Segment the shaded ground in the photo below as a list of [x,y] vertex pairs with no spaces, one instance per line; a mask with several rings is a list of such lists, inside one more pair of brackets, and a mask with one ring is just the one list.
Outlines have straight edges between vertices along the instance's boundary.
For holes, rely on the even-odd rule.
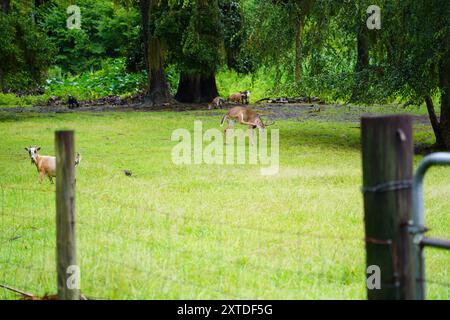
[[[263,107],[258,107],[255,109],[270,113],[274,119],[296,119],[300,121],[303,121],[312,119],[322,121],[329,121],[350,122],[359,123],[361,116],[367,115],[386,114],[385,107],[377,111],[377,107],[368,107],[348,105],[325,105],[303,104],[291,104],[287,105],[279,104],[268,104]],[[428,116],[416,115],[412,115],[415,122],[422,124],[430,124]],[[396,113],[397,109],[392,111]]]
[[[342,105],[338,104],[334,105],[302,104],[267,104],[251,105],[251,107],[266,115],[273,120],[288,120],[305,121],[313,119],[319,121],[333,121],[359,123],[361,116],[369,114],[372,115],[391,113],[408,113],[412,115],[414,122],[418,124],[430,125],[429,119],[427,115],[423,115],[411,114],[410,110],[397,106],[366,106]],[[15,113],[62,113],[85,112],[130,112],[173,111],[177,112],[194,111],[206,111],[206,115],[216,116],[222,114],[214,110],[208,110],[207,104],[182,104],[177,102],[154,107],[150,107],[142,103],[138,103],[123,105],[98,105],[84,106],[74,109],[70,109],[65,105],[51,106],[16,107],[0,109],[0,112]],[[234,106],[230,104],[225,107],[230,108]]]

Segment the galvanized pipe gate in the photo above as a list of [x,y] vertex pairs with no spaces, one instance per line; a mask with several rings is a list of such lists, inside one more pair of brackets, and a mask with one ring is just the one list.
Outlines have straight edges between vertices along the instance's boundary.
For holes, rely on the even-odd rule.
[[450,249],[450,240],[436,239],[425,237],[424,235],[427,230],[424,220],[424,206],[423,183],[426,173],[431,167],[436,166],[450,165],[450,153],[436,153],[426,156],[419,165],[415,173],[413,183],[413,219],[412,223],[409,227],[410,239],[410,245],[415,253],[417,262],[416,264],[415,276],[417,281],[416,290],[416,299],[425,299],[425,270],[423,252],[425,246],[446,249]]
[[[394,115],[396,116],[362,117],[362,149],[363,171],[364,216],[366,240],[366,260],[367,270],[380,270],[380,286],[375,288],[367,286],[368,299],[425,299],[425,271],[423,249],[427,247],[450,249],[450,241],[425,237],[424,208],[423,183],[425,175],[429,168],[436,166],[450,165],[450,153],[437,153],[424,157],[413,175],[413,157],[414,153],[411,117],[406,115]],[[367,281],[371,275],[367,274]]]

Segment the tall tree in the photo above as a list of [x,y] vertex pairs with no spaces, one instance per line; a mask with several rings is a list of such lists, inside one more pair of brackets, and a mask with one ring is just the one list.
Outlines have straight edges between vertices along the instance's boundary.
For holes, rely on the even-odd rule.
[[148,75],[148,87],[147,102],[151,105],[161,104],[168,101],[170,98],[169,86],[167,81],[164,62],[164,46],[163,41],[155,32],[155,21],[158,10],[167,3],[164,1],[150,0],[141,0],[140,2],[141,20],[145,55],[145,59]]
[[209,102],[218,95],[215,74],[221,62],[223,47],[223,36],[220,24],[218,0],[209,1],[205,0],[191,0],[189,8],[183,7],[175,7],[174,10],[189,10],[190,16],[186,21],[187,25],[181,25],[184,30],[181,37],[181,41],[178,54],[178,67],[180,71],[180,79],[177,92],[175,98],[181,102]]
[[[438,137],[437,135],[437,143],[444,145],[446,149],[450,151],[450,54],[446,59],[442,61],[439,67],[439,72],[441,95],[441,104],[440,127],[440,132]],[[440,137],[441,141],[438,141]]]
[[[389,72],[386,86],[393,86],[389,79],[400,79],[400,91],[405,96],[409,96],[420,101],[425,101],[431,122],[436,138],[436,145],[450,151],[450,41],[450,2],[445,0],[415,1],[399,1],[396,6],[386,7],[391,11],[383,14],[391,19],[392,23],[384,23],[382,29],[385,42],[389,42],[390,37],[394,36],[394,41],[391,40],[391,52],[389,56],[394,56],[391,60],[387,61],[389,68]],[[434,105],[433,98],[440,99],[440,117],[438,118]]]
[[290,14],[294,16],[292,18],[295,30],[295,80],[297,83],[301,81],[302,75],[303,49],[303,36],[305,24],[306,20],[310,14],[311,11],[314,4],[315,0],[295,0],[297,1],[292,1],[291,5],[293,8],[293,10],[289,10]]
[[54,48],[44,33],[35,24],[31,23],[29,14],[30,8],[27,3],[16,3],[11,7],[10,1],[2,1],[1,5],[0,18],[0,89],[5,90],[19,90],[35,88],[46,78],[47,69],[51,65],[54,55]]
[[269,1],[259,0],[255,0],[252,9],[256,13],[251,13],[251,29],[249,42],[256,54],[262,61],[275,65],[281,65],[289,73],[288,77],[293,79],[297,86],[302,79],[303,73],[303,65],[305,53],[305,37],[311,28],[307,28],[308,22],[314,18],[312,16],[315,11],[315,6],[319,1],[319,8],[322,4],[321,1],[313,0],[275,0]]
[[365,9],[362,5],[355,1],[357,8],[357,16],[355,29],[356,39],[356,52],[355,75],[355,81],[356,85],[354,86],[351,100],[356,101],[361,100],[360,96],[365,94],[369,83],[369,79],[367,73],[369,65],[369,36],[368,34],[369,30],[367,29],[365,17]]

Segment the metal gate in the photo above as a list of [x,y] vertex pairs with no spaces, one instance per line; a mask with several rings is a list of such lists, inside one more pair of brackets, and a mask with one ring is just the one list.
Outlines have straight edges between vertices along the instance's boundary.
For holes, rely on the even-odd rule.
[[424,217],[424,206],[423,183],[426,172],[433,166],[437,166],[450,165],[450,153],[445,153],[436,153],[426,156],[421,162],[415,173],[413,183],[413,219],[412,223],[409,227],[410,239],[410,248],[412,248],[415,255],[416,263],[413,265],[417,266],[415,271],[416,281],[416,299],[425,299],[425,261],[423,253],[423,249],[426,247],[430,247],[446,249],[450,249],[450,240],[438,239],[426,237],[425,234],[428,230],[425,226]]

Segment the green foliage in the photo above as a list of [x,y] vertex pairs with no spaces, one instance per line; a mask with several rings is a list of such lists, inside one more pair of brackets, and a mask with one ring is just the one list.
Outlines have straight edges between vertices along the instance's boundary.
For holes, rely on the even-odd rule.
[[226,65],[230,68],[236,70],[237,72],[247,74],[256,71],[256,65],[253,60],[248,51],[245,50],[244,44],[248,36],[244,22],[244,13],[241,5],[241,1],[219,0],[220,27],[223,34],[223,38],[226,57]]
[[[100,70],[93,72],[86,72],[73,76],[64,75],[60,67],[53,67],[48,71],[49,76],[44,87],[45,93],[41,95],[28,95],[18,96],[14,94],[0,94],[0,106],[5,107],[25,107],[37,105],[45,105],[50,97],[55,96],[64,99],[71,95],[81,100],[90,99],[96,99],[104,96],[115,95],[126,97],[136,94],[145,90],[147,79],[146,72],[132,73],[127,73],[124,58],[120,59],[110,59],[103,62]],[[176,73],[172,67],[169,74],[173,84],[177,77]]]
[[448,1],[436,0],[424,2],[407,1],[402,3],[401,7],[391,8],[394,12],[402,12],[403,16],[402,21],[398,21],[402,16],[397,13],[397,20],[392,21],[392,27],[382,35],[386,42],[392,34],[399,40],[402,36],[402,40],[392,45],[391,63],[392,65],[392,74],[395,74],[402,84],[406,84],[399,88],[405,96],[419,97],[423,98],[426,95],[430,95],[436,90],[440,89],[439,78],[439,68],[442,63],[449,63],[450,59],[450,4]]
[[270,75],[268,76],[261,70],[257,73],[244,75],[240,74],[233,70],[227,69],[223,69],[218,72],[216,76],[217,85],[219,93],[222,97],[226,98],[230,95],[237,92],[245,90],[251,90],[251,102],[254,102],[267,96],[268,92],[270,92],[272,88],[273,84],[270,80]]
[[252,58],[256,60],[259,64],[269,64],[272,66],[285,62],[293,47],[294,30],[288,20],[288,10],[283,6],[276,5],[271,1],[250,0],[245,2],[244,8],[247,19],[248,37],[246,44],[246,49],[251,52]]
[[109,59],[104,61],[100,70],[93,72],[87,72],[74,76],[58,76],[58,70],[53,71],[55,77],[48,79],[45,87],[46,95],[51,96],[67,97],[68,95],[72,95],[80,99],[93,99],[109,95],[128,95],[137,93],[141,91],[145,88],[147,77],[146,72],[134,73],[127,73],[124,58],[120,59]]
[[9,94],[0,93],[0,107],[28,107],[33,106],[39,104],[44,104],[47,100],[45,95],[37,96],[28,95],[22,96],[18,96],[14,94],[9,93]]
[[180,75],[180,74],[175,65],[169,65],[166,67],[166,71],[167,83],[168,81],[170,91],[172,95],[175,95],[177,88]]
[[[372,3],[368,0],[343,1],[333,0],[213,0],[165,0],[156,2],[149,20],[149,31],[152,36],[162,39],[167,77],[173,94],[177,86],[180,73],[208,73],[219,72],[218,81],[222,95],[248,88],[262,97],[270,95],[317,96],[330,101],[369,103],[382,103],[404,100],[422,100],[424,95],[439,95],[443,89],[439,79],[439,69],[443,62],[450,60],[450,2],[443,0],[394,2],[387,0],[380,0],[378,4],[382,10],[382,30],[369,30],[365,28],[366,8]],[[35,86],[45,79],[47,69],[53,59],[60,69],[53,67],[50,71],[60,70],[60,74],[49,76],[48,91],[58,95],[72,92],[77,95],[92,97],[113,92],[126,93],[135,92],[132,83],[138,83],[140,89],[144,64],[139,11],[136,1],[80,0],[75,3],[81,8],[82,30],[69,30],[66,26],[68,0],[45,1],[36,11],[37,26],[31,22],[31,5],[13,1],[13,12],[9,16],[1,15],[0,34],[0,53],[3,87],[24,88]],[[362,29],[368,38],[369,63],[363,70],[357,69],[357,38]],[[112,80],[100,70],[99,75],[92,71],[102,69],[103,60],[120,58],[122,75],[112,71],[116,78],[123,78],[122,82]],[[299,16],[305,18],[301,44],[301,79],[297,82],[294,72],[298,59],[295,42]],[[49,42],[39,27],[48,35]],[[83,83],[82,87],[73,84]]]
[[39,22],[42,28],[58,49],[55,62],[65,72],[69,72],[73,74],[100,68],[103,60],[108,57],[127,57],[127,63],[130,70],[136,71],[143,68],[142,46],[140,39],[140,18],[137,8],[117,6],[112,2],[103,0],[81,0],[76,3],[80,8],[81,14],[81,29],[68,29],[66,25],[67,13],[66,14],[67,1],[55,1],[49,2],[41,7],[38,12]]
[[207,2],[202,0],[178,2],[171,2],[167,5],[160,5],[153,15],[150,19],[151,24],[150,29],[155,36],[164,39],[169,49],[169,63],[176,64],[178,70],[188,73],[208,73],[216,71],[223,61],[223,36],[220,22],[218,1],[216,0]]
[[0,59],[1,63],[0,68],[0,89],[5,88],[18,90],[30,88],[45,79],[46,74],[46,70],[52,61],[53,51],[53,47],[28,16],[22,16],[16,13],[6,15],[0,12]]

